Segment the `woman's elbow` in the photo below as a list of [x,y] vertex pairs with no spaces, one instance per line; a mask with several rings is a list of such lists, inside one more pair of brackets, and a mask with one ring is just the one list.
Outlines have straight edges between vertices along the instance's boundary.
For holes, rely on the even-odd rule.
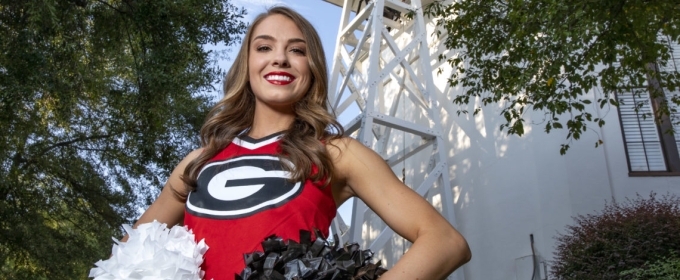
[[464,242],[463,246],[464,248],[461,249],[462,260],[461,265],[462,265],[470,261],[472,257],[471,251],[467,243],[464,239],[463,242]]
[[455,262],[455,267],[457,268],[463,265],[471,260],[472,254],[469,246],[466,240],[461,234],[456,231],[453,235],[455,237],[450,239],[452,243],[450,246],[451,250],[451,254],[456,263]]

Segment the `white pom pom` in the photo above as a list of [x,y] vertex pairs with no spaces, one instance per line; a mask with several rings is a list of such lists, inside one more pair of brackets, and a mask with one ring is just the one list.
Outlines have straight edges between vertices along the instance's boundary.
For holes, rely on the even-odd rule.
[[203,256],[208,248],[203,239],[197,243],[192,232],[185,227],[178,226],[168,229],[166,224],[155,221],[139,225],[136,230],[128,225],[123,226],[129,237],[126,243],[114,239],[111,258],[107,260],[101,260],[95,263],[96,267],[91,269],[89,276],[97,280],[140,279],[148,280],[163,279],[201,280],[204,274],[199,267],[203,261]]

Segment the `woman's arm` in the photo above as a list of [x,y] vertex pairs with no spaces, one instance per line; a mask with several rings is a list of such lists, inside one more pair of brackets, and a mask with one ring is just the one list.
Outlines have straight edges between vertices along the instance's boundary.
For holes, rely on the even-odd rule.
[[408,252],[380,279],[444,279],[457,268],[469,261],[471,257],[471,252],[463,236],[457,231],[422,197],[399,181],[393,172],[381,157],[355,140],[347,138],[331,142],[329,152],[333,157],[337,176],[347,184],[340,193],[349,193],[361,199],[397,233],[413,243]]
[[[184,214],[185,200],[187,193],[184,183],[181,179],[187,164],[199,156],[203,149],[197,149],[188,154],[174,169],[159,196],[143,214],[132,228],[136,228],[139,224],[151,222],[155,220],[162,223],[166,223],[170,227],[183,222]],[[120,241],[127,242],[128,234]],[[183,195],[184,199],[178,196],[175,192]]]

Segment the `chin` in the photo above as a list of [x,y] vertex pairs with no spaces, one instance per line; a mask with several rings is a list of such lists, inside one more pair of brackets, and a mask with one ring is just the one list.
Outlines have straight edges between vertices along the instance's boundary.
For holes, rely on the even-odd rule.
[[257,103],[260,103],[265,106],[271,108],[280,109],[289,108],[293,108],[295,103],[295,102],[288,100],[261,100]]

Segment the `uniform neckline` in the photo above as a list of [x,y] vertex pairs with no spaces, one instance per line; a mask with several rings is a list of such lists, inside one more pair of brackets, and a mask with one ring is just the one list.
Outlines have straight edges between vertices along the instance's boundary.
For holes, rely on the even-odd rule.
[[247,131],[242,134],[237,137],[242,141],[244,141],[252,144],[256,144],[264,142],[277,137],[282,137],[283,135],[286,131],[285,130],[283,131],[279,131],[263,137],[255,139],[246,134],[249,132]]

